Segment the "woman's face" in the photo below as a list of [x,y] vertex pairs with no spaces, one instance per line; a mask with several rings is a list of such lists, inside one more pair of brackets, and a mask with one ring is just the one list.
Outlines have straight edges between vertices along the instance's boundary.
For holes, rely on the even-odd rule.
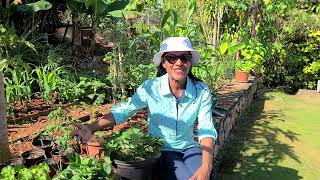
[[178,52],[169,52],[164,54],[162,60],[162,65],[166,70],[169,76],[172,80],[181,81],[185,80],[190,69],[192,64],[191,59],[192,59],[192,55],[190,52],[186,51],[180,52],[182,51]]

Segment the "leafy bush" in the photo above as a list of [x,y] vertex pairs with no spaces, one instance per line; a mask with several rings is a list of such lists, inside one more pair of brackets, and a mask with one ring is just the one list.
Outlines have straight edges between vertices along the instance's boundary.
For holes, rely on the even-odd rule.
[[266,84],[270,86],[282,86],[286,92],[293,93],[302,88],[308,88],[315,89],[315,86],[320,74],[317,70],[316,65],[319,60],[320,50],[319,52],[320,36],[320,22],[318,14],[297,7],[288,12],[287,17],[283,23],[283,28],[279,33],[277,41],[277,45],[274,49],[274,56],[269,61],[264,63],[265,69],[264,75]]
[[108,80],[104,78],[95,77],[91,76],[80,76],[78,85],[77,83],[70,93],[78,93],[78,96],[83,100],[89,99],[93,104],[102,104],[104,103],[106,99],[110,99],[111,93],[109,93],[111,88],[110,89],[110,84]]
[[106,149],[106,153],[109,154],[112,159],[122,160],[126,161],[131,160],[143,160],[151,158],[158,154],[160,151],[160,147],[164,144],[159,138],[153,137],[148,134],[141,132],[139,128],[134,127],[119,133],[113,132],[113,134],[105,139],[103,145]]
[[40,164],[32,166],[33,167],[27,168],[23,166],[19,166],[15,167],[9,166],[4,167],[1,172],[0,179],[7,180],[13,180],[17,179],[22,180],[48,180],[50,179],[49,175],[50,169],[47,163],[40,163]]
[[63,127],[61,130],[65,133],[61,136],[60,136],[54,141],[57,146],[58,150],[59,148],[59,153],[63,155],[69,155],[75,152],[74,151],[74,150],[72,142],[72,138],[70,134],[71,134],[71,129],[66,127]]
[[[30,48],[35,51],[37,51],[36,50],[33,44],[23,38],[18,37],[15,33],[15,30],[12,28],[6,27],[2,24],[0,24],[0,55],[6,58],[12,57],[14,57],[9,55],[11,55],[10,52],[15,49],[20,45],[27,46],[29,50]],[[17,55],[16,53],[13,55]]]
[[251,62],[253,61],[247,60],[237,60],[235,64],[235,69],[236,71],[247,72],[249,73],[255,66],[255,63]]
[[211,87],[211,88],[216,90],[221,88],[228,81],[233,78],[232,72],[234,68],[234,63],[232,57],[226,54],[227,50],[222,53],[216,53],[213,47],[207,46],[209,47],[204,48],[200,50],[201,59],[196,65],[192,67],[192,71],[195,76],[202,80]]
[[109,179],[109,176],[111,172],[111,161],[109,157],[105,157],[102,161],[100,161],[94,158],[84,157],[79,156],[78,154],[74,154],[74,156],[70,159],[69,166],[64,170],[58,174],[54,177],[53,176],[53,180],[77,179],[86,179],[90,180],[99,179]]

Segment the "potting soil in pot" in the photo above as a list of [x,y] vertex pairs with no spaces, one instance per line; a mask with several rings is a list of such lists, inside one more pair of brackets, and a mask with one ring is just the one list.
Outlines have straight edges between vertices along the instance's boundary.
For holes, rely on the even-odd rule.
[[21,156],[23,157],[25,161],[25,165],[28,167],[32,167],[31,166],[36,164],[40,162],[41,160],[45,159],[45,151],[41,149],[36,149],[38,150],[30,150],[23,153],[22,154]]

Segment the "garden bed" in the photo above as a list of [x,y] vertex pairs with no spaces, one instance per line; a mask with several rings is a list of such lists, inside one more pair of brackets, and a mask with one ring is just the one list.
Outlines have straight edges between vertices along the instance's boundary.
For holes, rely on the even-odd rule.
[[67,103],[60,105],[55,104],[51,105],[46,102],[41,98],[35,98],[25,102],[25,106],[19,103],[15,104],[14,107],[13,111],[14,113],[7,116],[8,122],[8,124],[22,124],[30,122],[32,122],[42,116],[47,116],[51,111],[55,110],[58,106],[63,108],[67,108],[75,105],[79,103],[75,102]]
[[[34,148],[32,145],[32,141],[36,136],[36,134],[44,130],[50,123],[48,120],[48,115],[44,116],[40,116],[30,122],[19,124],[8,124],[8,132],[10,148],[11,152],[13,156],[19,156],[21,153]],[[101,106],[90,107],[86,107],[72,106],[65,109],[66,114],[74,118],[79,119],[84,122],[87,121],[93,121],[101,117],[105,113],[109,111],[112,105],[113,104],[105,104]],[[120,131],[121,129],[125,129],[129,128],[133,126],[139,126],[145,133],[147,130],[146,115],[146,111],[142,110],[133,117],[128,121],[118,125],[114,127],[113,131]],[[101,131],[103,138],[111,134],[111,130]],[[55,134],[53,138],[56,138],[60,134]]]

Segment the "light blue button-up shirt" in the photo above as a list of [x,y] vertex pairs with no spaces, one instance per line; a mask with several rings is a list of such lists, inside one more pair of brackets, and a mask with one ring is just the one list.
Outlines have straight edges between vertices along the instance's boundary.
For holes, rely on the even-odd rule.
[[198,133],[199,141],[206,137],[210,137],[216,139],[217,133],[213,125],[212,110],[212,103],[211,92],[207,85],[201,82],[194,82],[187,76],[187,85],[183,96],[178,100],[172,95],[169,85],[168,75],[166,73],[165,75],[145,81],[128,101],[124,103],[124,102],[112,107],[111,111],[115,120],[116,124],[122,123],[140,109],[148,107],[148,130],[150,134],[156,137],[160,137],[164,141],[164,145],[161,150],[178,151],[182,151],[190,147],[199,146],[199,144],[194,140],[193,127],[196,120],[198,117]]

